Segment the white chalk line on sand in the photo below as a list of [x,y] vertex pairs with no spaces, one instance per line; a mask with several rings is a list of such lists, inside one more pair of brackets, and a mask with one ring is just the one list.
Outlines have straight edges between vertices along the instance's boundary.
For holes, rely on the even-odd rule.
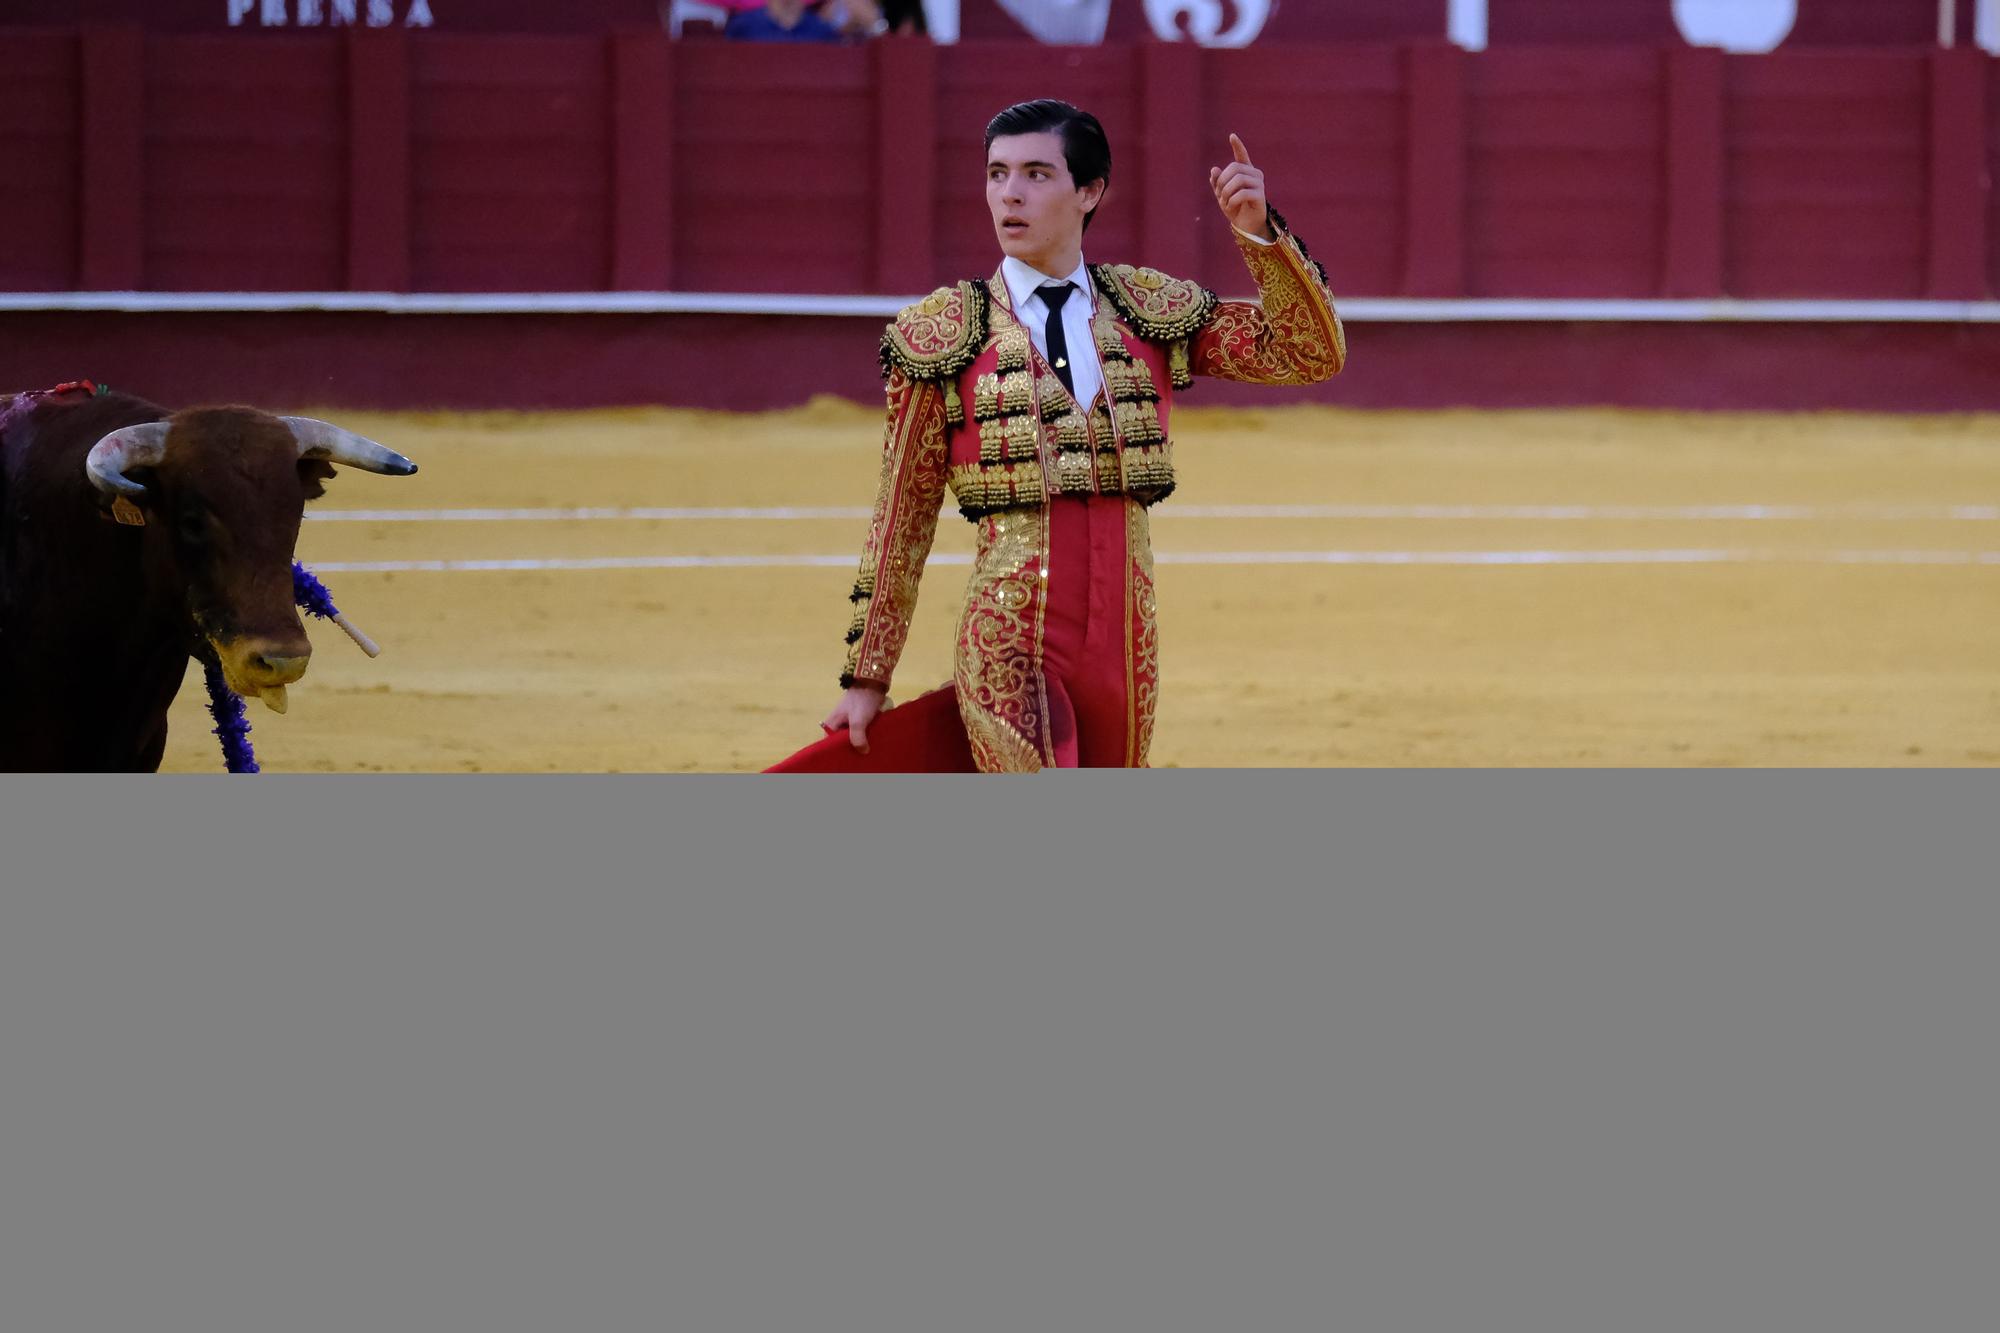
[[[1157,564],[1210,565],[1504,566],[1790,564],[1868,564],[1950,566],[2000,566],[2000,551],[1900,550],[1845,550],[1809,551],[1701,549],[1649,550],[1602,550],[1370,551],[1366,550],[1187,552],[1157,552]],[[320,573],[618,571],[750,568],[772,569],[853,568],[859,563],[854,554],[755,555],[745,554],[529,558],[509,559],[334,561],[312,562],[311,568]],[[927,562],[933,566],[970,566],[970,554],[940,553]]]
[[[1301,504],[1167,505],[1155,512],[1155,520],[1170,519],[1515,520],[1595,521],[2000,521],[2000,505],[1964,505],[1855,503],[1816,505],[1760,504],[1666,506],[1662,505]],[[323,509],[307,511],[308,521],[335,522],[742,521],[867,520],[872,510],[857,506],[723,507],[566,507],[399,509]]]

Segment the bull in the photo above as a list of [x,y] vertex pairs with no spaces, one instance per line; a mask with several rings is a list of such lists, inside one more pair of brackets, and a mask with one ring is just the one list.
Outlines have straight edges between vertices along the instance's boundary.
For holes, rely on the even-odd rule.
[[306,502],[320,497],[337,464],[394,477],[414,474],[417,465],[391,449],[322,420],[276,416],[240,405],[175,411],[87,384],[0,400],[0,645],[0,771],[157,771],[167,742],[167,713],[185,677],[190,657],[217,664],[231,689],[283,713],[287,687],[304,676],[313,650],[293,602],[292,560]]

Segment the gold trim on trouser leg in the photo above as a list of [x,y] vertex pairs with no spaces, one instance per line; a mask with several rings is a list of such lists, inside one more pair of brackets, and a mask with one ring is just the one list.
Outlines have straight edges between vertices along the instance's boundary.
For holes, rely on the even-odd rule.
[[1038,506],[990,514],[978,521],[978,549],[957,636],[954,678],[960,712],[978,769],[988,772],[1037,771],[1052,762],[1042,670],[1042,624],[1045,606],[1046,507]]
[[1127,600],[1128,766],[1146,768],[1154,724],[1159,680],[1159,656],[1153,559],[1148,509],[1133,501],[1126,505],[1129,582]]

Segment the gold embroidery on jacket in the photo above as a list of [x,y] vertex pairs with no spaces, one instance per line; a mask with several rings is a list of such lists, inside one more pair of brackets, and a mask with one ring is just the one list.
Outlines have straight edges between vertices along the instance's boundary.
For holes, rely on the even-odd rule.
[[1109,417],[1100,406],[1097,419],[1105,423],[1098,436],[1095,457],[1099,491],[1107,495],[1127,493],[1129,489],[1121,461],[1123,451],[1117,438],[1108,427]]
[[1029,412],[1034,408],[1034,381],[1031,373],[1027,369],[1007,373],[1001,378],[999,389],[999,409],[1003,414],[1017,415]]
[[1150,367],[1142,360],[1130,359],[1122,361],[1107,360],[1105,364],[1105,381],[1107,394],[1114,402],[1158,402],[1158,394],[1154,384]]
[[1129,446],[1163,446],[1165,438],[1160,425],[1156,404],[1149,402],[1118,402],[1113,410],[1118,430]]
[[1016,415],[1005,418],[1002,424],[1006,451],[1009,458],[1015,460],[1034,460],[1038,457],[1036,423],[1032,417]]
[[1056,387],[1044,382],[1040,410],[1040,416],[1044,423],[1058,423],[1068,417],[1075,415],[1077,410],[1074,401],[1067,393],[1056,391]]
[[989,293],[983,284],[967,281],[936,290],[920,301],[904,308],[884,331],[881,349],[884,376],[892,369],[900,369],[907,378],[918,381],[940,381],[954,377],[977,359],[987,333]]
[[1097,489],[1091,451],[1091,437],[1086,419],[1077,409],[1074,398],[1057,381],[1048,385],[1049,397],[1061,405],[1062,413],[1050,435],[1054,450],[1055,494],[1091,494]]
[[1197,342],[1200,372],[1216,377],[1256,383],[1297,385],[1319,382],[1341,371],[1346,356],[1344,332],[1329,291],[1322,284],[1318,269],[1305,257],[1294,238],[1286,232],[1276,244],[1260,245],[1239,236],[1237,245],[1259,289],[1259,302],[1222,302]]
[[843,689],[861,680],[887,686],[903,650],[916,603],[919,583],[933,540],[946,477],[948,447],[941,392],[935,383],[915,382],[895,367],[888,378],[886,438],[874,511],[851,598],[856,605],[847,636],[849,647],[841,678]]
[[[1001,508],[1041,504],[1072,470],[1062,467],[1054,453],[1045,454],[1043,422],[1055,419],[1068,405],[1056,381],[1036,374],[1026,331],[1009,313],[1003,293],[995,291],[991,310],[993,345],[1000,370],[979,375],[974,381],[975,417],[979,422],[979,463],[954,465],[948,481],[965,517],[976,520]],[[997,288],[998,278],[988,285]]]
[[1027,330],[1010,319],[999,334],[996,344],[999,371],[1003,374],[1011,372],[1022,372],[1028,369],[1032,344]]
[[954,465],[949,470],[949,486],[963,513],[969,518],[977,519],[994,510],[1041,504],[1046,497],[1043,469],[1035,461],[1020,461],[989,468],[979,465]]
[[1165,497],[1173,488],[1169,445],[1159,423],[1157,404],[1159,396],[1148,364],[1132,355],[1114,315],[1115,301],[1100,302],[1094,333],[1101,352],[1109,409],[1102,400],[1094,406],[1090,426],[1096,445],[1097,491],[1106,494],[1128,494],[1147,506]]
[[1187,338],[1202,330],[1217,302],[1215,295],[1192,281],[1172,278],[1154,269],[1121,265],[1093,265],[1093,277],[1099,287],[1140,336],[1149,342],[1164,343]]
[[1088,494],[1094,491],[1093,469],[1090,452],[1086,451],[1060,452],[1057,457],[1058,479],[1058,492],[1065,494]]
[[[1169,385],[1184,389],[1194,371],[1277,384],[1305,383],[1334,372],[1345,355],[1344,336],[1319,270],[1280,223],[1280,242],[1266,247],[1237,238],[1262,301],[1219,303],[1200,286],[1145,269],[1101,265],[1092,270],[1103,299],[1097,302],[1091,330],[1103,374],[1104,400],[1083,413],[1039,365],[1026,330],[1012,315],[998,275],[987,282],[988,319],[998,370],[976,377],[974,415],[981,423],[979,465],[952,469],[951,485],[968,518],[1062,494],[1128,494],[1144,505],[1156,504],[1176,486],[1171,444],[1161,419],[1161,388],[1154,367],[1132,353],[1128,338],[1135,336],[1162,346]],[[1037,458],[1043,495],[1033,496],[1022,461]]]

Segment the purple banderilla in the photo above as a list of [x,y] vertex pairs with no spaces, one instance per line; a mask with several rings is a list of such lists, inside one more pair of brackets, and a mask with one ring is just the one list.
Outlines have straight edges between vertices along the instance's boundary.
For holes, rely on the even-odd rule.
[[[260,772],[248,734],[250,728],[243,698],[228,687],[218,663],[204,656],[204,672],[209,698],[209,710],[217,725],[212,731],[220,740],[227,770],[231,774]],[[293,586],[296,605],[316,617],[333,620],[373,658],[380,650],[341,615],[324,585],[301,563],[294,561],[292,567]]]
[[231,774],[260,772],[248,734],[250,729],[243,698],[228,687],[218,663],[205,656],[202,661],[209,698],[208,708],[217,725],[212,731],[220,740],[227,771]]

